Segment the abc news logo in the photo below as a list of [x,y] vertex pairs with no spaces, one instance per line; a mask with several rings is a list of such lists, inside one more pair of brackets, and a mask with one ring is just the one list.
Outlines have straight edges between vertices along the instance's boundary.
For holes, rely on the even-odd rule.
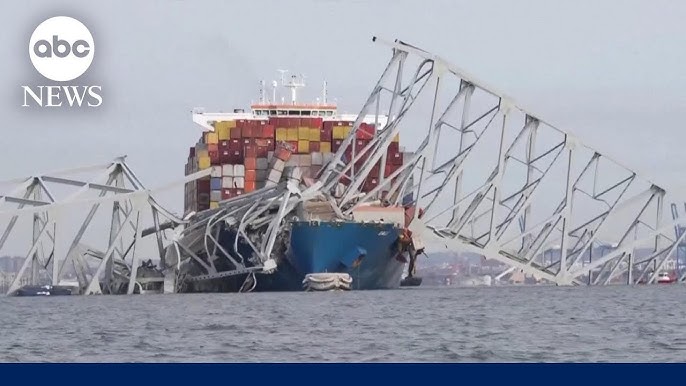
[[[66,82],[76,79],[87,71],[91,64],[95,53],[95,47],[92,35],[86,26],[79,21],[70,17],[60,16],[45,20],[34,30],[29,43],[29,54],[32,64],[39,73],[48,79],[57,82]],[[22,107],[34,106],[39,107],[99,107],[102,103],[101,86],[46,85],[31,87],[22,85],[24,96]]]

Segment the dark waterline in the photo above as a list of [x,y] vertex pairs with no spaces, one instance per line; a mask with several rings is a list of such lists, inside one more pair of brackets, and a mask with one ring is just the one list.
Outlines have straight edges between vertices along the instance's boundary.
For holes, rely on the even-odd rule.
[[686,286],[673,286],[420,288],[382,291],[365,291],[338,293],[299,293],[206,294],[29,298],[0,298],[0,316],[3,326],[0,336],[0,362],[66,361],[71,362],[191,362],[336,361],[503,362],[616,361],[621,362],[684,361],[686,352]]

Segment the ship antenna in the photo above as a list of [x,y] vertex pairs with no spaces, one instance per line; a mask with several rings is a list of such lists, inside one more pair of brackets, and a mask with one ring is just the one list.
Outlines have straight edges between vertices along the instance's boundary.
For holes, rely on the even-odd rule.
[[265,81],[263,80],[261,80],[259,84],[260,85],[259,88],[260,102],[261,104],[265,104],[266,102],[265,85]]
[[326,105],[327,103],[327,81],[324,81],[323,85],[322,96],[323,104]]
[[272,103],[276,104],[277,102],[276,91],[276,87],[277,89],[278,84],[276,80],[273,80],[272,83],[272,90],[273,96],[272,101],[273,101]]

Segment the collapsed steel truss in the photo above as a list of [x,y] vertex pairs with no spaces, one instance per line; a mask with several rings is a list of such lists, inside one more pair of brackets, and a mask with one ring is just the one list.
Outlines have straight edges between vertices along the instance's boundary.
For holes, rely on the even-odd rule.
[[[663,221],[665,190],[543,120],[503,94],[437,56],[399,41],[389,43],[374,39],[392,48],[392,57],[359,114],[350,135],[313,182],[295,178],[221,203],[219,208],[180,218],[159,206],[121,157],[110,164],[15,180],[15,190],[0,197],[0,221],[8,221],[0,240],[0,252],[20,218],[29,218],[32,236],[26,259],[7,292],[12,294],[25,282],[36,283],[42,269],[54,285],[60,284],[67,265],[73,266],[81,293],[133,293],[140,282],[137,272],[141,259],[136,247],[144,235],[155,234],[157,251],[166,277],[174,279],[164,292],[175,292],[185,283],[242,274],[269,273],[276,268],[274,247],[288,220],[300,204],[313,200],[328,202],[338,219],[350,218],[354,208],[381,197],[396,204],[416,206],[410,229],[433,245],[442,245],[452,250],[470,252],[500,261],[533,276],[561,285],[622,283],[652,283],[686,237],[686,232],[671,233],[675,227],[684,227],[686,218]],[[81,240],[101,204],[113,203],[107,215],[110,228],[103,252],[87,246]],[[409,142],[425,129],[426,134],[397,170],[387,173],[387,149],[397,134]],[[234,250],[240,241],[249,244],[251,256],[231,254],[218,240],[218,231],[225,225],[235,230]],[[364,118],[372,115],[381,131],[364,148],[356,148],[355,134]],[[71,238],[65,223],[75,205],[92,207]],[[200,274],[180,278],[181,266],[188,261],[199,267]],[[50,189],[50,183],[75,189],[58,200]],[[96,175],[88,181],[64,177],[73,172],[96,171]],[[379,185],[366,195],[359,190],[367,178],[377,178]],[[171,186],[208,176],[209,169],[191,175]],[[141,215],[149,207],[153,225],[144,230]],[[228,259],[233,269],[220,271],[214,264],[219,259]],[[371,175],[377,163],[381,164],[379,175]],[[86,259],[96,259],[94,271]],[[352,147],[352,160],[345,152]]]
[[[681,220],[663,222],[664,189],[640,177],[637,173],[582,143],[570,133],[556,128],[500,92],[438,56],[399,41],[388,42],[374,39],[392,48],[392,57],[362,109],[360,116],[367,114],[387,115],[389,120],[379,135],[362,149],[353,149],[353,161],[345,162],[345,146],[351,146],[361,119],[354,123],[353,132],[320,176],[326,190],[334,189],[341,181],[349,181],[338,201],[345,214],[383,192],[399,203],[408,197],[425,212],[417,210],[410,228],[436,243],[457,251],[467,251],[498,260],[524,272],[557,284],[606,284],[621,276],[625,283],[653,283],[686,235],[673,236],[672,230]],[[389,175],[384,175],[386,149],[398,132],[406,139],[416,137],[424,129],[426,136],[400,169]],[[377,161],[382,163],[378,186],[369,194],[360,198],[359,189]],[[419,110],[416,119],[410,122],[413,110]],[[355,169],[356,161],[368,159]]]
[[[4,182],[3,185],[10,185],[10,192],[0,196],[0,224],[5,225],[0,241],[0,252],[8,240],[18,240],[22,234],[21,223],[26,219],[32,235],[23,263],[8,289],[8,294],[15,293],[22,284],[38,285],[43,272],[54,287],[63,284],[68,267],[72,267],[81,294],[116,293],[134,293],[138,284],[137,273],[142,253],[137,247],[142,236],[143,228],[142,220],[145,209],[150,209],[157,237],[157,256],[164,256],[164,234],[160,224],[161,219],[176,225],[187,223],[159,205],[125,162],[123,156],[111,163],[69,170]],[[98,215],[103,213],[109,226],[105,250],[93,249],[83,241],[84,235]],[[82,222],[75,223],[76,208],[90,208]],[[88,174],[88,180],[77,179],[70,176]],[[195,178],[208,174],[207,170],[188,177]],[[112,204],[111,209],[100,209],[103,204]]]

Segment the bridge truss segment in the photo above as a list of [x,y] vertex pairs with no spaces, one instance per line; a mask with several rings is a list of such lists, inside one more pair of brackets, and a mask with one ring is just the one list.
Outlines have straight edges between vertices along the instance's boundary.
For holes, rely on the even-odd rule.
[[[684,222],[680,218],[670,222],[663,219],[665,190],[621,163],[583,143],[570,132],[559,129],[503,93],[438,56],[400,41],[389,42],[374,38],[393,51],[390,60],[359,114],[388,115],[388,120],[379,135],[363,148],[356,148],[354,138],[361,122],[360,117],[354,124],[352,132],[320,175],[325,191],[336,191],[341,212],[348,214],[358,206],[382,196],[397,204],[414,204],[422,210],[415,210],[411,230],[427,238],[432,244],[458,251],[470,252],[498,260],[535,277],[560,285],[627,283],[653,283],[686,234],[673,235],[673,227]],[[406,153],[404,165],[391,173],[384,170],[388,162],[386,149],[397,134],[406,139],[419,138],[415,152]],[[378,178],[379,185],[367,195],[362,194],[359,189],[367,178]],[[381,163],[379,175],[371,175],[376,163]],[[352,148],[351,156],[345,155],[348,147]]]
[[[162,257],[161,265],[164,269],[164,232],[161,221],[177,226],[186,222],[160,206],[127,164],[123,156],[110,163],[33,176],[2,182],[7,191],[0,196],[0,252],[10,243],[13,249],[28,244],[21,267],[9,286],[7,294],[14,294],[23,284],[58,286],[75,279],[80,294],[96,294],[135,293],[140,287],[137,271],[144,257]],[[156,236],[155,247],[143,252],[140,247],[144,218],[148,213],[151,217],[153,232]],[[100,249],[89,246],[85,236],[105,247]],[[189,175],[186,180],[198,178],[209,171]]]

